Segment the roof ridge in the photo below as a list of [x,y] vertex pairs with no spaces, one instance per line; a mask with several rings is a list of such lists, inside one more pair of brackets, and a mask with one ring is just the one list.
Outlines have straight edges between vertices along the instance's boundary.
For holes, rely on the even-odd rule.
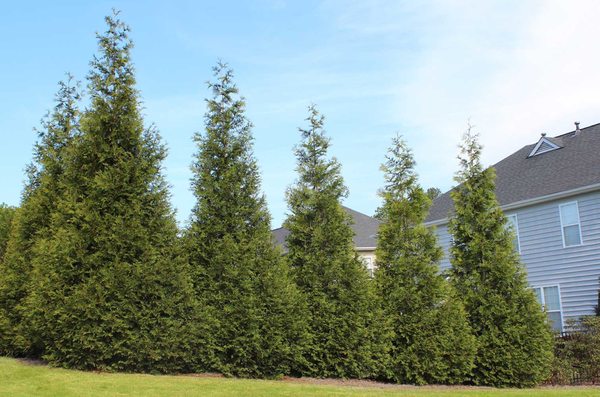
[[[490,166],[496,169],[496,193],[499,203],[503,206],[515,203],[529,203],[530,200],[555,194],[559,192],[571,192],[584,187],[595,186],[596,191],[600,191],[600,175],[595,171],[599,163],[598,156],[600,149],[600,122],[580,128],[582,138],[578,139],[574,135],[577,129],[555,136],[542,138],[536,143],[529,144],[516,151],[509,154]],[[426,221],[429,222],[446,219],[453,207],[450,193],[455,185],[437,198],[432,205]],[[545,155],[532,157],[527,155],[544,139],[564,149],[550,151]]]
[[361,212],[348,207],[342,204],[341,206],[346,210],[360,215],[374,219],[376,219],[375,217]]
[[[558,138],[574,134],[577,131],[575,130],[571,131],[569,131],[569,132],[554,136],[553,138]],[[598,126],[600,126],[600,122],[581,128],[580,127],[580,131]]]

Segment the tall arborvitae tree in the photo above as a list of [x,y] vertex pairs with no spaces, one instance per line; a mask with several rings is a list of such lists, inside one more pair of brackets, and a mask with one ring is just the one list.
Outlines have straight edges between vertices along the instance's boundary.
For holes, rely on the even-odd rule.
[[0,263],[2,263],[6,250],[10,234],[13,219],[15,214],[16,208],[2,203],[0,206]]
[[280,252],[275,246],[270,231],[270,218],[264,197],[260,191],[260,174],[252,150],[252,126],[245,115],[245,102],[234,83],[231,68],[220,62],[214,69],[214,81],[209,84],[213,95],[207,102],[208,109],[205,118],[205,132],[194,135],[198,150],[193,167],[193,188],[197,201],[185,239],[193,271],[197,298],[212,309],[219,322],[213,331],[217,346],[217,360],[214,369],[224,373],[247,377],[268,377],[295,372],[301,360],[300,347],[305,329],[305,314],[300,295],[295,286]]
[[378,210],[378,218],[381,222],[378,235],[376,285],[387,319],[391,322],[395,334],[391,353],[390,370],[391,379],[400,383],[461,383],[466,380],[472,368],[475,351],[475,341],[467,321],[464,309],[448,283],[439,272],[439,263],[443,254],[437,243],[435,232],[423,225],[431,202],[427,194],[418,184],[414,169],[415,163],[411,152],[401,138],[396,137],[381,168],[385,175],[385,186],[380,193],[384,203]]
[[449,229],[453,238],[451,249],[452,281],[464,303],[472,329],[478,340],[478,349],[472,382],[479,385],[512,386],[522,387],[535,385],[547,376],[552,354],[552,336],[545,316],[532,290],[528,288],[525,271],[513,246],[513,233],[507,226],[507,220],[499,206],[495,194],[495,172],[493,168],[483,169],[480,161],[481,147],[470,128],[465,135],[460,157],[461,169],[455,178],[459,185],[451,192],[454,203],[455,213],[450,222]]
[[300,129],[302,140],[296,149],[298,179],[295,185],[288,190],[287,197],[290,213],[284,225],[291,232],[287,238],[288,258],[293,270],[297,284],[304,294],[309,306],[309,326],[311,337],[304,354],[309,366],[304,374],[321,377],[352,377],[361,378],[380,375],[378,365],[384,365],[386,356],[387,336],[376,323],[380,319],[371,282],[364,266],[354,250],[350,216],[343,209],[339,201],[348,194],[340,170],[340,164],[333,158],[328,158],[327,153],[330,143],[323,130],[324,120],[315,107],[309,106],[308,129]]
[[132,371],[172,372],[192,370],[200,339],[195,334],[205,322],[195,306],[187,264],[177,249],[177,228],[169,202],[167,187],[161,174],[161,163],[167,153],[154,128],[144,128],[130,55],[132,44],[128,36],[129,28],[119,20],[116,13],[106,18],[107,31],[98,35],[99,54],[91,63],[88,90],[91,100],[90,108],[81,116],[80,135],[68,149],[64,160],[63,193],[56,205],[48,232],[33,248],[33,283],[27,303],[28,312],[44,343],[44,357],[54,364],[73,368]]
[[31,279],[31,265],[34,253],[33,248],[38,240],[48,235],[48,231],[51,215],[56,207],[56,203],[63,193],[62,180],[65,168],[65,152],[77,134],[79,113],[77,106],[79,95],[77,86],[69,75],[67,81],[59,83],[59,89],[55,97],[56,104],[52,112],[43,119],[41,128],[37,130],[39,138],[34,150],[34,160],[28,168],[28,178],[22,197],[21,205],[15,213],[4,260],[0,265],[0,354],[19,355],[34,355],[40,351],[35,339],[35,332],[29,333],[24,321],[27,311],[23,306]]

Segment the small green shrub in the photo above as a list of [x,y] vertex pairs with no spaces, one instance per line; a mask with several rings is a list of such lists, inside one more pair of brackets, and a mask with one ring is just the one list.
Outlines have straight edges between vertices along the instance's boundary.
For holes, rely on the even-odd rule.
[[551,377],[549,378],[548,383],[555,384],[567,384],[596,383],[600,382],[600,317],[590,316],[586,316],[577,321],[573,321],[569,323],[569,328],[575,330],[571,333],[556,337],[554,352],[554,358]]

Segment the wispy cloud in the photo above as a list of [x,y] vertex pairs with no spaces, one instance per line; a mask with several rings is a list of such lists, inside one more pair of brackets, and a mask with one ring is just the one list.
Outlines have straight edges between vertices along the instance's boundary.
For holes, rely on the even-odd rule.
[[[400,73],[390,83],[395,89],[393,104],[387,110],[414,148],[424,184],[448,188],[452,182],[452,175],[456,167],[456,147],[469,119],[475,125],[485,146],[484,159],[489,165],[525,145],[534,142],[540,132],[561,133],[571,129],[575,120],[581,120],[586,125],[597,121],[600,98],[595,92],[600,82],[600,52],[596,51],[600,27],[595,21],[600,14],[600,2],[582,1],[485,2],[465,1],[431,2],[415,7],[390,3],[351,3],[337,20],[348,28],[363,34],[402,32],[418,42],[413,51],[402,50],[394,60]],[[392,21],[401,26],[408,20],[409,28],[397,28]]]
[[[540,132],[559,133],[568,131],[576,119],[584,125],[598,121],[599,98],[595,92],[600,83],[600,52],[595,50],[600,31],[600,3],[592,0],[556,1],[530,0],[489,1],[461,0],[437,1],[330,0],[306,4],[274,0],[246,6],[234,31],[223,32],[198,28],[191,11],[165,18],[164,35],[171,34],[181,50],[173,53],[173,57],[203,56],[200,73],[209,73],[208,62],[221,58],[232,63],[242,94],[247,98],[248,115],[254,124],[255,148],[275,225],[284,220],[284,192],[295,178],[292,148],[298,140],[297,127],[304,125],[307,104],[315,102],[326,115],[326,128],[333,141],[331,153],[339,158],[351,193],[347,205],[371,214],[378,205],[377,191],[382,182],[379,167],[392,136],[401,132],[414,150],[423,185],[450,188],[456,167],[457,146],[469,119],[481,136],[485,162],[490,165],[526,144],[535,142]],[[186,219],[194,200],[189,188],[189,164],[195,149],[190,138],[194,131],[202,130],[205,92],[200,82],[210,78],[208,74],[192,83],[179,82],[177,95],[153,95],[146,103],[148,119],[157,122],[172,150],[166,165],[180,219]]]

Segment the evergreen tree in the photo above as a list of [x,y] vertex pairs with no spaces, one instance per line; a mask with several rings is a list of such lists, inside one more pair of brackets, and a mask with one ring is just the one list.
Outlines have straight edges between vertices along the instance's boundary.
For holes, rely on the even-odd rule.
[[14,216],[16,209],[3,203],[0,206],[0,263],[2,262],[5,254],[10,234],[11,227]]
[[525,272],[513,245],[513,233],[507,226],[507,221],[495,197],[495,172],[493,168],[483,169],[480,160],[481,148],[476,135],[469,129],[465,135],[460,157],[461,169],[455,178],[459,185],[452,193],[455,211],[449,227],[453,240],[451,248],[452,280],[465,306],[472,329],[478,341],[478,351],[476,355],[473,382],[482,385],[526,387],[536,385],[547,376],[552,356],[552,336],[546,318],[527,283]]
[[252,126],[245,115],[245,102],[234,83],[231,68],[220,62],[214,69],[214,81],[208,84],[214,94],[207,101],[208,110],[205,116],[205,132],[194,135],[198,150],[193,167],[193,190],[198,201],[192,213],[191,224],[186,234],[186,245],[193,271],[197,297],[211,308],[219,320],[213,331],[217,346],[215,369],[226,374],[248,377],[268,377],[295,372],[300,361],[300,345],[305,332],[304,307],[280,251],[275,248],[270,229],[270,218],[264,197],[260,191],[260,174],[252,150]]
[[411,152],[401,138],[396,137],[381,168],[385,175],[385,187],[380,193],[384,204],[378,209],[378,217],[381,221],[378,235],[376,283],[386,318],[391,322],[395,334],[392,345],[390,368],[392,381],[402,383],[461,383],[466,379],[472,369],[475,350],[475,341],[467,321],[464,309],[447,282],[439,272],[439,263],[443,254],[437,243],[435,232],[423,225],[431,202],[427,194],[418,184],[414,170],[415,162]]
[[287,191],[287,197],[290,214],[283,226],[291,231],[287,239],[288,257],[298,285],[308,302],[310,339],[305,349],[305,356],[309,365],[304,374],[321,377],[352,377],[361,378],[380,375],[381,367],[386,361],[387,335],[384,327],[376,323],[381,320],[371,282],[364,266],[354,249],[350,218],[341,205],[340,200],[348,194],[340,172],[340,163],[326,156],[330,143],[323,130],[324,120],[315,107],[309,107],[308,129],[300,129],[302,140],[296,150],[298,179],[295,185]]
[[439,188],[435,187],[431,187],[426,190],[427,197],[428,196],[431,201],[435,200],[441,193],[441,191]]
[[[598,289],[597,296],[597,304],[595,308],[595,314],[596,316],[600,316],[600,289]],[[600,285],[600,276],[598,279]]]
[[74,368],[128,371],[163,372],[189,371],[193,369],[200,339],[196,334],[205,322],[195,303],[187,264],[178,250],[176,224],[169,204],[167,187],[161,173],[161,163],[167,153],[155,129],[144,128],[130,55],[132,43],[128,35],[129,29],[115,14],[106,18],[107,31],[98,35],[99,54],[91,63],[88,90],[91,100],[90,108],[81,116],[80,134],[67,149],[64,162],[63,193],[57,202],[47,234],[36,242],[32,263],[34,281],[26,304],[33,326],[38,329],[44,344],[44,357],[54,364]]
[[52,112],[43,119],[41,128],[37,130],[39,137],[34,149],[34,159],[27,169],[28,179],[22,195],[21,205],[15,212],[9,239],[7,243],[4,261],[0,263],[0,354],[17,355],[34,355],[40,352],[35,340],[35,330],[27,327],[24,320],[27,312],[23,305],[27,296],[27,291],[31,281],[33,248],[40,239],[47,235],[51,216],[63,192],[61,183],[65,167],[65,152],[77,134],[79,113],[77,106],[79,95],[77,86],[69,74],[67,81],[59,83],[59,89],[55,97],[56,104]]

